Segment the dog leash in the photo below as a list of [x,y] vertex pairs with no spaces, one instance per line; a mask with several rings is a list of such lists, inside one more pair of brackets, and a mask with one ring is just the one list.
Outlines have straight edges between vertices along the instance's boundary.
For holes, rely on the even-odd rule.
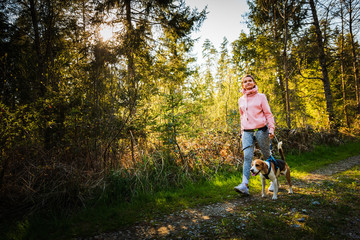
[[[270,151],[271,155],[273,155],[273,151],[272,140],[274,139],[270,139]],[[274,133],[274,138],[276,141],[278,145],[279,141],[275,134]]]
[[274,137],[277,143],[279,143],[279,141],[274,133]]

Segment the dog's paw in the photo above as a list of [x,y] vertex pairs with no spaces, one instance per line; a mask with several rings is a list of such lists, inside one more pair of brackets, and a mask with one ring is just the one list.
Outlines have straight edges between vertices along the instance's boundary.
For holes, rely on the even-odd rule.
[[265,198],[267,196],[264,194],[262,194],[262,197]]
[[291,188],[289,191],[289,194],[293,194],[293,190]]
[[275,200],[277,199],[277,196],[273,196],[272,199]]

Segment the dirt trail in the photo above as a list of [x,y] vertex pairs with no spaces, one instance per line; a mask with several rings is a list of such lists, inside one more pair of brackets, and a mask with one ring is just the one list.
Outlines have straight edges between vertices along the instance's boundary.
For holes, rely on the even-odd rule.
[[342,161],[332,164],[329,165],[325,167],[312,172],[312,176],[316,179],[316,177],[319,177],[319,180],[331,176],[331,175],[345,171],[357,165],[360,165],[360,155],[356,156],[354,156],[346,159]]
[[[181,232],[186,232],[186,236],[192,236],[196,238],[201,235],[201,231],[207,231],[212,228],[216,228],[216,225],[220,219],[232,216],[237,206],[248,207],[256,203],[261,199],[260,194],[254,194],[250,197],[240,197],[236,199],[228,201],[204,206],[197,208],[186,209],[166,216],[148,221],[141,222],[133,226],[126,229],[102,234],[88,238],[78,238],[87,240],[100,239],[108,240],[113,239],[178,239],[182,236]],[[358,156],[351,157],[335,164],[331,164],[324,168],[315,171],[308,175],[304,180],[307,182],[321,181],[331,179],[331,175],[347,170],[357,165],[360,165],[360,155]],[[251,211],[243,214],[244,221],[250,217]],[[240,224],[239,228],[245,228],[245,223],[242,227]]]

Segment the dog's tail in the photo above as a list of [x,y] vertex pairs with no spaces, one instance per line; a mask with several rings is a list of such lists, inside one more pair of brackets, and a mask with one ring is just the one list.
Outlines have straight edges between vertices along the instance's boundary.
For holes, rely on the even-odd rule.
[[279,152],[280,155],[282,160],[285,161],[285,158],[284,153],[282,147],[282,142],[281,140],[278,144],[278,148]]

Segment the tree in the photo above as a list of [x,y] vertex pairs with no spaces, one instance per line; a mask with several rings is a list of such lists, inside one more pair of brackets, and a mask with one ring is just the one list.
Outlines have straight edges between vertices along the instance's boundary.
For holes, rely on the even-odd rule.
[[311,9],[313,19],[313,23],[315,27],[317,39],[318,51],[318,55],[320,64],[322,71],[323,76],[322,78],[325,95],[327,110],[330,126],[333,129],[337,129],[337,125],[333,108],[333,100],[330,86],[330,82],[328,74],[326,55],[325,56],[323,37],[320,27],[315,4],[313,0],[309,0],[309,2]]
[[357,113],[359,116],[360,112],[360,101],[359,76],[359,72],[357,66],[357,55],[355,43],[355,38],[354,40],[355,35],[353,29],[354,24],[356,21],[357,23],[360,18],[359,10],[360,8],[360,1],[359,1],[347,0],[349,1],[345,1],[345,5],[347,8],[349,15],[348,23],[349,27],[349,31],[351,44],[352,53],[353,73],[356,93]]
[[209,99],[211,99],[214,93],[215,89],[215,80],[213,72],[215,67],[214,66],[216,61],[217,55],[217,51],[215,47],[211,42],[209,39],[206,39],[203,44],[202,49],[203,47],[202,53],[203,57],[205,60],[205,69],[204,78],[206,90],[206,94]]
[[281,91],[281,95],[285,114],[286,112],[286,123],[289,129],[291,127],[291,115],[290,100],[289,77],[290,62],[288,58],[290,43],[291,45],[292,36],[296,34],[301,28],[302,22],[305,16],[305,11],[302,10],[303,1],[286,0],[282,1],[269,1],[257,0],[252,2],[248,1],[250,8],[250,20],[259,33],[271,39],[273,43],[270,50],[274,54],[275,58],[275,66],[277,69],[277,74]]
[[342,92],[343,104],[343,109],[347,126],[350,127],[349,116],[348,117],[347,104],[346,86],[345,77],[345,59],[344,54],[345,49],[344,42],[345,38],[344,33],[344,18],[343,1],[341,1],[340,4],[340,9],[341,25],[340,44],[340,59],[341,79]]
[[[200,13],[196,11],[191,12],[190,8],[186,7],[184,1],[160,1],[144,1],[126,0],[122,1],[114,0],[108,0],[98,4],[98,10],[110,12],[116,11],[116,18],[112,23],[120,25],[125,30],[119,31],[118,38],[118,44],[116,47],[117,58],[122,60],[125,67],[121,69],[121,73],[125,96],[123,98],[125,106],[126,116],[123,116],[123,123],[127,125],[126,129],[134,127],[135,120],[142,111],[139,105],[142,99],[146,98],[145,94],[148,92],[147,87],[151,80],[155,80],[151,75],[151,71],[154,59],[154,46],[157,40],[154,31],[167,32],[178,38],[185,38],[189,32],[195,30],[201,23],[205,15],[205,11]],[[120,126],[105,149],[104,154],[104,159],[110,147],[124,129],[124,126]],[[148,72],[149,75],[143,74]]]

